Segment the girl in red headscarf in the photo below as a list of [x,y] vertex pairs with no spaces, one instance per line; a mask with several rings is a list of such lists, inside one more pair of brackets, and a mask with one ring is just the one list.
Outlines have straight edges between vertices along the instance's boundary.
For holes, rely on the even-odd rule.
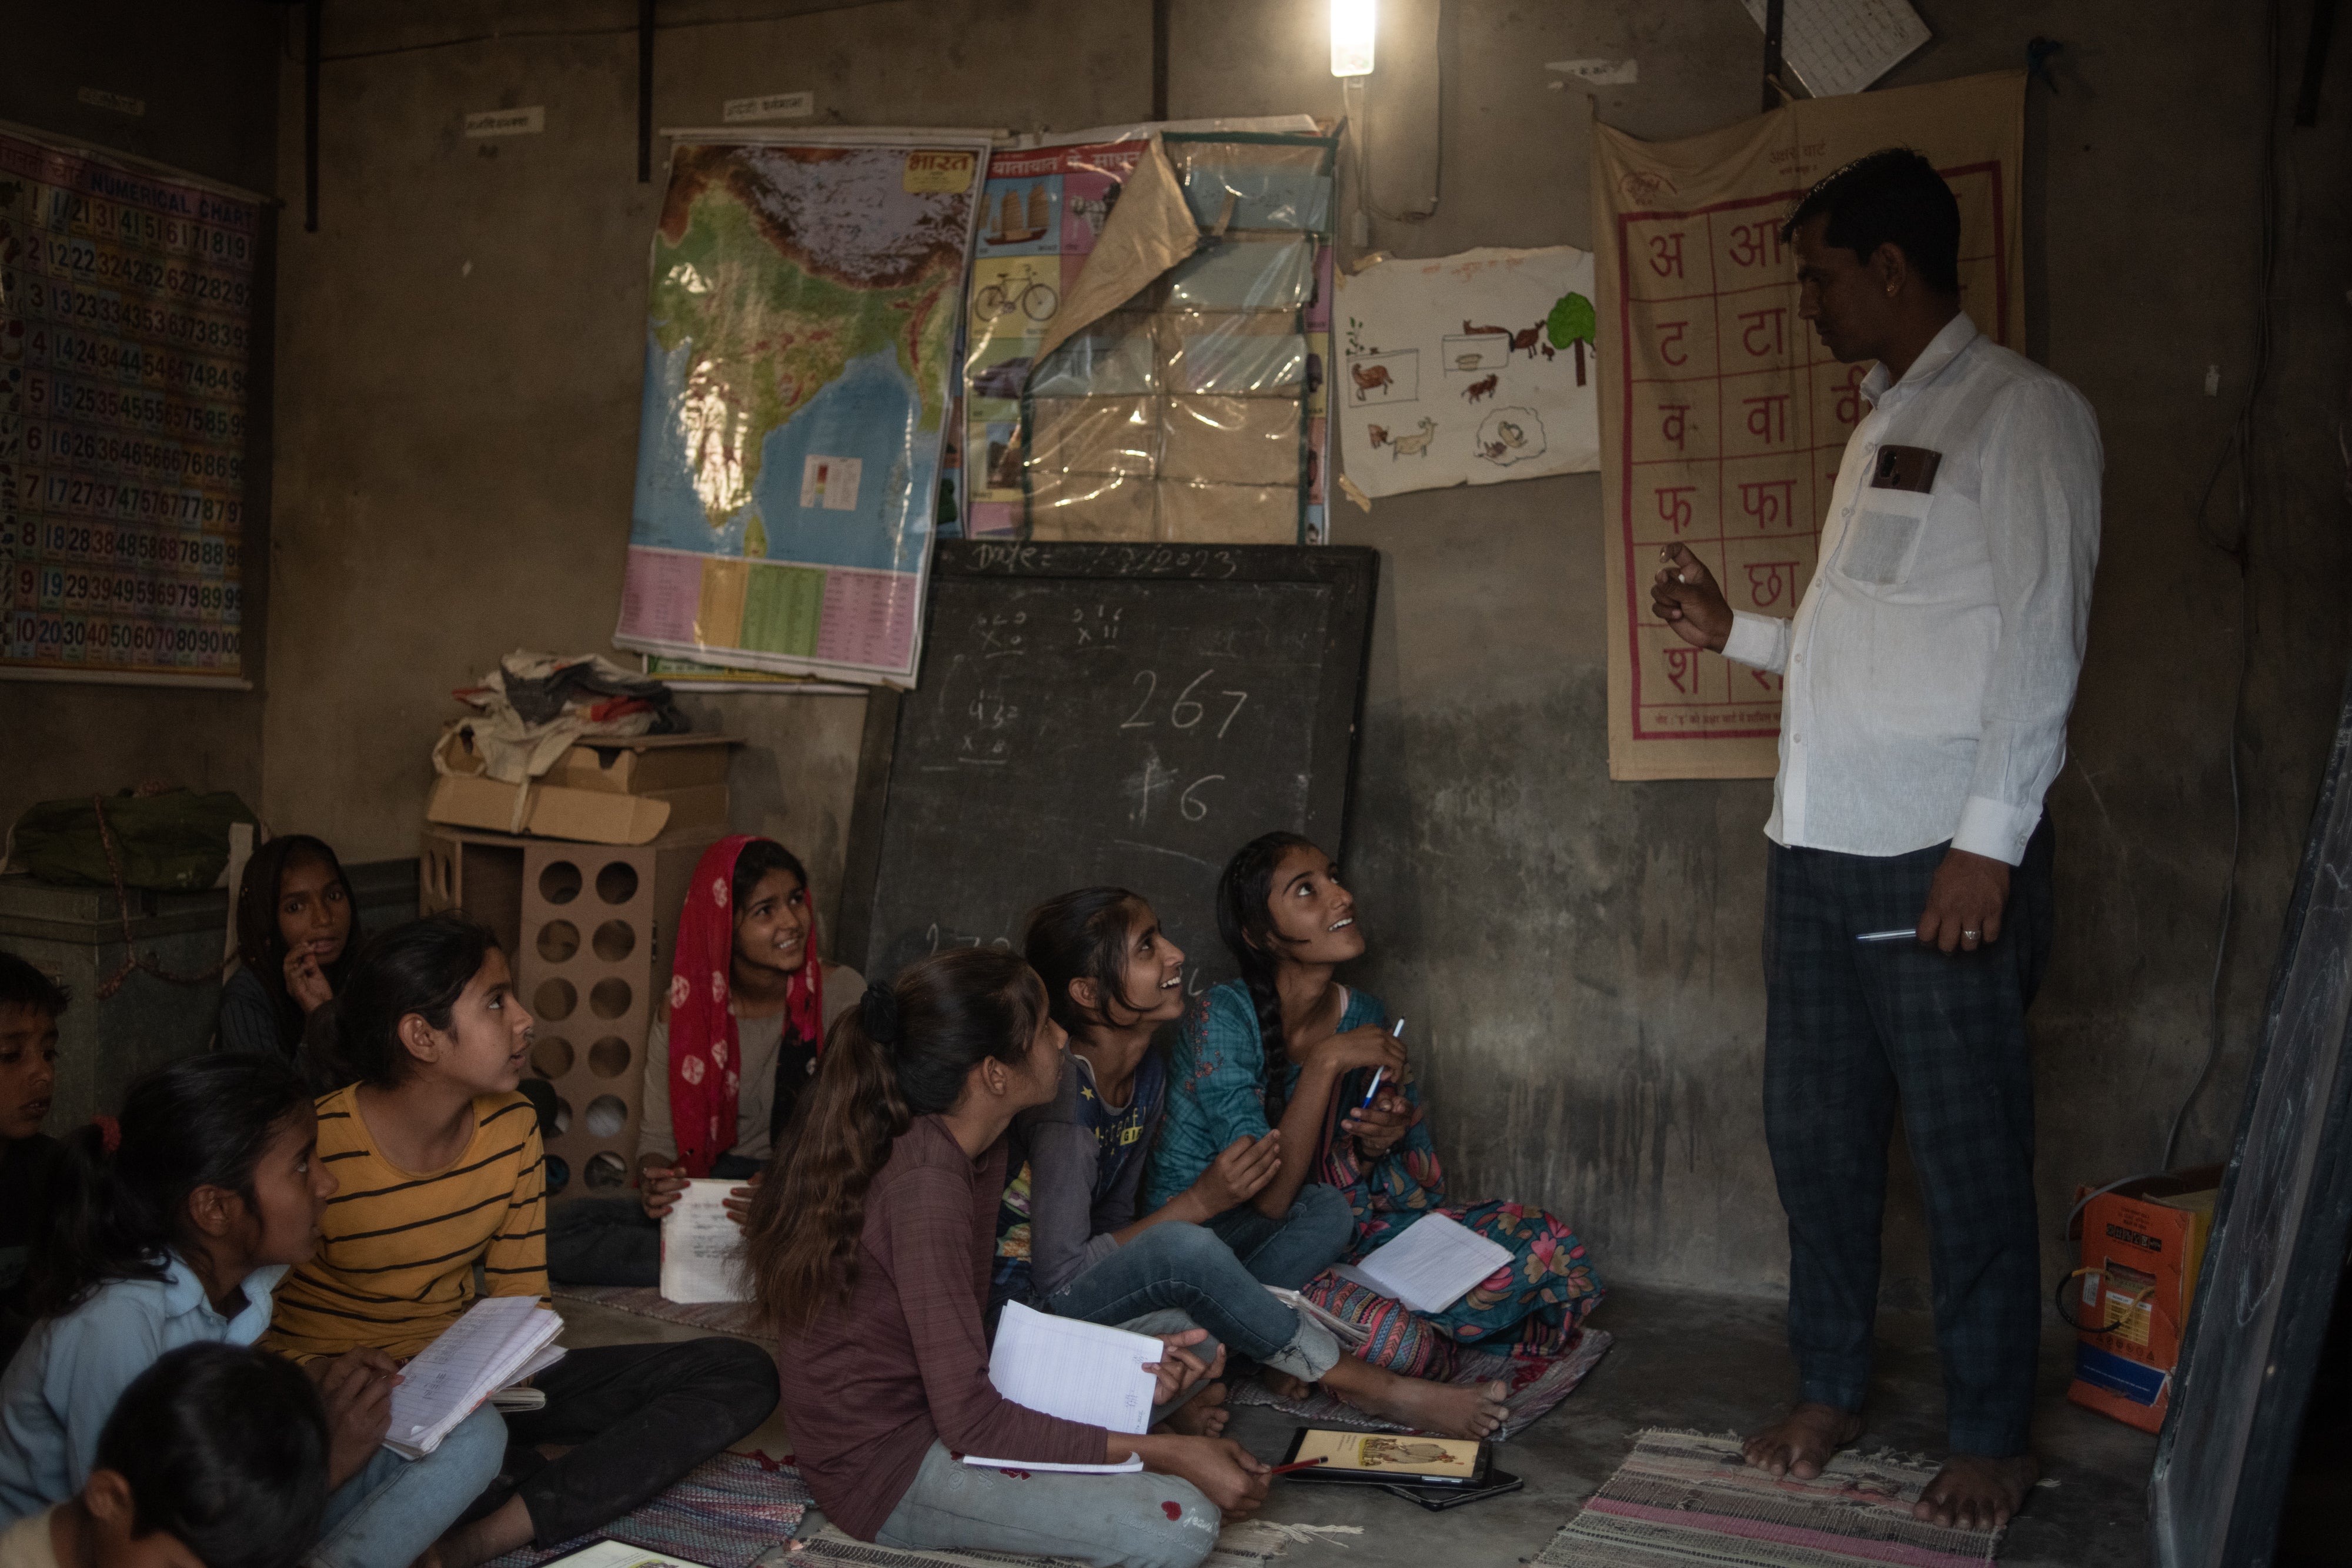
[[[866,982],[855,970],[820,959],[818,932],[803,866],[791,852],[772,840],[738,834],[714,843],[699,861],[679,915],[666,1016],[654,1022],[647,1043],[637,1198],[572,1201],[551,1210],[548,1267],[558,1283],[651,1286],[659,1279],[658,1222],[690,1176],[757,1180],[817,1064],[826,1030],[838,1013],[857,1004]],[[740,1213],[748,1186],[729,1206]]]

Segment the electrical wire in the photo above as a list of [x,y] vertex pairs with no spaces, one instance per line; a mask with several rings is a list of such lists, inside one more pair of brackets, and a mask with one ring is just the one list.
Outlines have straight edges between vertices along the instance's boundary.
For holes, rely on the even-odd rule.
[[[2258,407],[2269,380],[2274,331],[2273,291],[2278,247],[2278,122],[2283,105],[2280,76],[2284,22],[2282,0],[2268,0],[2263,57],[2267,77],[2261,168],[2258,183],[2259,225],[2258,289],[2252,370],[2230,434],[2200,496],[2195,519],[2201,538],[2236,561],[2241,571],[2241,607],[2237,671],[2228,735],[2231,808],[2231,838],[2209,987],[2209,1047],[2200,1072],[2181,1102],[2168,1131],[2159,1168],[2169,1170],[2189,1111],[2215,1071],[2222,1051],[2221,986],[2231,930],[2243,833],[2243,791],[2240,753],[2254,627],[2253,599],[2250,577],[2254,516],[2260,503],[2256,454]],[[2207,521],[2211,501],[2222,475],[2235,465],[2236,528],[2228,534],[2217,530]]]

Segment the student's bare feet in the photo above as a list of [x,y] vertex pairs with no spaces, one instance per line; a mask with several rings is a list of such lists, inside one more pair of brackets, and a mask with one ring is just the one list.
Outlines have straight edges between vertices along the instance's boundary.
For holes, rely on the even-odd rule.
[[1864,1430],[1861,1414],[1814,1401],[1797,1404],[1788,1416],[1747,1437],[1742,1448],[1748,1463],[1779,1476],[1792,1474],[1801,1479],[1817,1479],[1836,1451],[1855,1442]]
[[1258,1374],[1260,1382],[1270,1391],[1279,1397],[1296,1401],[1303,1401],[1313,1396],[1315,1385],[1271,1367],[1261,1367]]
[[1231,1412],[1227,1407],[1227,1388],[1223,1383],[1213,1383],[1170,1413],[1161,1425],[1163,1428],[1179,1434],[1214,1437],[1222,1435],[1230,1420]]
[[1327,1375],[1326,1385],[1345,1401],[1369,1413],[1412,1428],[1456,1437],[1483,1438],[1491,1436],[1508,1416],[1506,1384],[1497,1381],[1478,1385],[1448,1384],[1384,1373],[1376,1379],[1365,1379],[1361,1387],[1338,1388]]
[[2004,1527],[2021,1509],[2039,1477],[2038,1463],[2031,1454],[1998,1458],[1954,1453],[1929,1483],[1913,1510],[1915,1519],[1979,1531]]

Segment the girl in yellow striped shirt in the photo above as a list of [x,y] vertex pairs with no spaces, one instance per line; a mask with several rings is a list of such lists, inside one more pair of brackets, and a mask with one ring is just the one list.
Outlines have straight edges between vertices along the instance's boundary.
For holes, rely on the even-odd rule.
[[[490,1294],[546,1296],[544,1156],[533,1111],[519,1092],[534,1024],[513,991],[507,957],[488,928],[449,913],[400,925],[370,942],[310,1040],[319,1059],[354,1081],[319,1101],[319,1155],[341,1184],[324,1216],[321,1249],[281,1284],[268,1344],[305,1357],[370,1344],[402,1358],[422,1350],[471,1305],[478,1261]],[[575,1349],[534,1380],[548,1397],[543,1410],[507,1414],[508,1464],[469,1523],[441,1541],[441,1568],[465,1568],[534,1541],[550,1546],[592,1531],[654,1496],[764,1420],[777,1400],[776,1367],[765,1354],[741,1340],[709,1338],[683,1343]]]

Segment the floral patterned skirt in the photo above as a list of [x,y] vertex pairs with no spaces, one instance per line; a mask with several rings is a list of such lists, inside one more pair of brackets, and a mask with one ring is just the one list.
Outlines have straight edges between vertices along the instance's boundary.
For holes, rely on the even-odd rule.
[[[1392,1300],[1326,1272],[1302,1292],[1328,1312],[1369,1332],[1371,1339],[1353,1353],[1367,1362],[1407,1375],[1444,1379],[1452,1374],[1455,1344],[1530,1357],[1562,1354],[1572,1345],[1581,1322],[1604,1294],[1581,1242],[1556,1216],[1501,1199],[1471,1207],[1444,1206],[1435,1210],[1512,1251],[1511,1260],[1441,1314],[1416,1314]],[[1348,1261],[1355,1261],[1401,1232],[1422,1215],[1378,1215],[1360,1228]]]

